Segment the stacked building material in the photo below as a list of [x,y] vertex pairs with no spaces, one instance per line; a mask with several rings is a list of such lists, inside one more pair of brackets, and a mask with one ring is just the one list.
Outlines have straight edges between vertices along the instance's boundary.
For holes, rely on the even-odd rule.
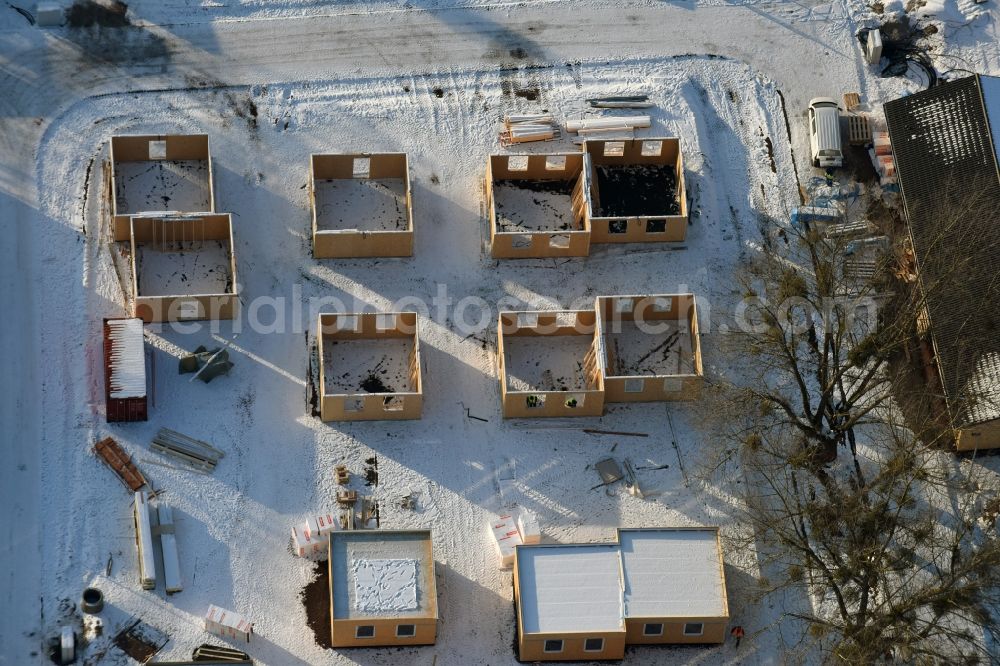
[[249,644],[253,631],[253,623],[242,615],[216,606],[211,605],[204,618],[205,630],[210,633],[225,638],[233,638],[243,640]]
[[650,115],[636,115],[634,116],[605,116],[585,118],[574,120],[567,120],[566,129],[571,132],[578,133],[586,133],[594,131],[633,131],[640,128],[648,128],[651,124]]
[[133,518],[138,557],[140,583],[143,589],[155,589],[156,583],[156,576],[154,555],[152,547],[152,531],[148,492],[141,490],[134,493]]
[[501,568],[508,568],[513,565],[515,552],[515,548],[523,543],[514,518],[510,515],[504,515],[491,522],[490,526],[493,535],[500,559]]
[[536,544],[541,542],[541,532],[539,522],[537,516],[532,512],[525,509],[519,509],[516,522],[521,541],[525,544]]
[[95,444],[94,449],[95,454],[112,469],[129,490],[135,492],[145,485],[146,481],[143,475],[133,463],[131,459],[112,438],[108,437]]
[[895,161],[891,142],[887,131],[878,131],[873,133],[872,140],[872,147],[870,150],[870,156],[882,182],[895,182],[896,172]]
[[294,553],[299,557],[319,561],[327,559],[328,553],[326,536],[339,527],[339,520],[331,513],[327,513],[317,516],[311,517],[302,525],[292,528],[292,541]]
[[187,436],[167,428],[161,428],[150,444],[152,449],[168,456],[192,470],[207,474],[213,472],[219,460],[224,457],[224,453],[207,443]]
[[504,129],[500,134],[501,143],[506,146],[517,143],[552,140],[561,135],[552,116],[548,114],[528,114],[526,115],[507,115],[504,120]]
[[159,524],[153,531],[159,535],[162,558],[165,590],[167,594],[177,593],[183,590],[181,579],[178,553],[171,506],[158,502],[157,511]]

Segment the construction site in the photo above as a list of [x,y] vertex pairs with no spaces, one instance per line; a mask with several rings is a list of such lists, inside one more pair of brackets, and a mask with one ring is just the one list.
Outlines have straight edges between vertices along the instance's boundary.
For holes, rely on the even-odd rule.
[[[626,0],[225,2],[56,0],[0,8],[0,213],[9,230],[0,265],[12,315],[0,334],[11,354],[0,421],[13,436],[0,475],[0,502],[9,512],[0,549],[5,609],[0,615],[0,664],[492,665],[544,662],[667,664],[875,663],[846,657],[834,584],[780,543],[798,534],[760,523],[761,472],[792,475],[810,508],[836,494],[817,480],[882,479],[882,444],[864,432],[866,369],[892,365],[927,405],[892,390],[867,419],[902,418],[891,433],[912,432],[919,412],[959,440],[889,467],[908,470],[932,459],[935,479],[960,479],[979,493],[936,490],[897,504],[941,516],[932,533],[992,544],[1000,503],[1000,459],[991,455],[1000,416],[989,399],[994,358],[987,309],[958,316],[991,287],[983,266],[962,261],[993,214],[948,218],[962,253],[942,255],[928,213],[934,174],[974,163],[982,197],[995,197],[1000,60],[996,39],[997,4],[739,3]],[[884,353],[868,336],[837,359],[850,367],[833,381],[801,379],[765,353],[783,341],[780,316],[759,321],[746,303],[763,294],[812,301],[815,281],[832,275],[837,299],[896,306],[949,265],[967,267],[976,282],[930,303],[911,339]],[[859,557],[847,517],[870,518],[877,502],[845,500],[834,529],[806,534],[837,543],[819,556]],[[779,440],[758,423],[785,417],[797,428],[779,442],[822,441],[826,457],[796,451],[790,463],[750,467]],[[822,329],[788,334],[811,362],[832,355]],[[819,239],[836,250],[837,272],[817,271],[804,244]],[[975,656],[999,654],[989,621],[968,631]],[[939,97],[961,111],[960,127],[937,115]],[[885,650],[894,662],[918,661],[930,653]],[[951,318],[977,325],[963,345]],[[789,408],[764,404],[775,391],[793,397]],[[986,584],[962,599],[992,599]],[[880,578],[873,599],[897,589]],[[798,413],[818,405],[815,423]],[[858,482],[839,491],[874,492]]]

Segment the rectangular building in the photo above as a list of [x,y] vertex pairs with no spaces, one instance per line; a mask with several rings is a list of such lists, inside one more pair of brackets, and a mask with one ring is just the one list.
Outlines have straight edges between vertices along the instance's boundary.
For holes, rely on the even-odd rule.
[[329,564],[332,644],[334,648],[419,645],[428,645],[436,642],[438,615],[436,581],[431,534],[429,530],[394,531],[382,530],[333,531],[329,536]]

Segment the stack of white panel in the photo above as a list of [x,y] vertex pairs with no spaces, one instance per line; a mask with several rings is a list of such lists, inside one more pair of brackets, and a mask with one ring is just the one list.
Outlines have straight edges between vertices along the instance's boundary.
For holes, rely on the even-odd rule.
[[525,509],[519,509],[517,517],[517,526],[521,540],[525,544],[538,544],[541,540],[541,534],[540,525],[537,516],[532,512]]
[[155,589],[156,585],[155,563],[152,547],[152,533],[147,491],[141,490],[134,493],[134,500],[133,515],[136,532],[136,541],[138,553],[139,573],[141,586],[145,589]]
[[165,591],[169,594],[180,592],[183,588],[179,568],[179,559],[174,529],[171,506],[159,504],[157,508],[159,523],[158,531],[160,538],[163,566]]
[[512,566],[514,561],[514,555],[516,546],[521,545],[522,541],[513,517],[509,515],[505,515],[494,521],[490,525],[500,558],[501,562],[501,568],[508,568]]
[[293,548],[297,556],[320,561],[327,559],[328,554],[327,541],[325,537],[339,526],[337,519],[333,514],[328,513],[309,518],[303,525],[292,528]]
[[205,617],[205,631],[221,637],[241,639],[249,643],[253,630],[253,623],[243,616],[237,613],[215,606],[211,604]]

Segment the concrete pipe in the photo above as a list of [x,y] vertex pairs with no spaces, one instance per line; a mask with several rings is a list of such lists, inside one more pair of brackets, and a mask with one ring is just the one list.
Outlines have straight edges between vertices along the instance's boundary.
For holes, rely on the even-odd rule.
[[86,613],[95,614],[102,611],[104,604],[103,594],[98,588],[88,587],[82,592],[81,606],[81,610]]

